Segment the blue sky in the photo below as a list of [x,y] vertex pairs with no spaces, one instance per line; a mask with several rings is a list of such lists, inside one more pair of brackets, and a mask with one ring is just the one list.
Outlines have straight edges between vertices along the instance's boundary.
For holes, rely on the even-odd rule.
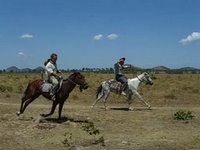
[[126,63],[132,64],[139,67],[149,68],[161,65],[171,68],[178,68],[187,66],[200,68],[200,0],[0,0],[0,49],[1,53],[0,58],[0,70],[14,65],[20,68],[35,68],[42,65],[45,60],[49,58],[50,54],[54,52],[58,54],[58,67],[62,69],[80,69],[84,67],[91,68],[98,68],[113,67],[113,64],[121,57],[126,57]]

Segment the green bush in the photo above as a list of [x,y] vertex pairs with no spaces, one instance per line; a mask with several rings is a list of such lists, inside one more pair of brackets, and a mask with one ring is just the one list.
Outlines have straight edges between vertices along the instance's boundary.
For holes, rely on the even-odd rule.
[[17,89],[18,87],[18,92],[21,93],[25,90],[24,89],[23,85],[19,84],[21,85],[18,85]]
[[194,116],[191,111],[188,111],[180,110],[175,113],[174,114],[174,119],[179,120],[189,120],[193,119]]
[[0,92],[5,92],[6,90],[6,86],[2,85],[0,85]]
[[82,129],[87,132],[87,133],[91,135],[95,135],[101,133],[99,131],[94,124],[95,123],[89,122],[87,123],[82,125]]
[[14,89],[10,86],[0,85],[0,92],[4,92],[3,93],[7,91],[10,92],[14,91],[12,90]]
[[13,87],[9,86],[6,86],[6,90],[9,92],[12,92],[13,91]]
[[150,76],[152,80],[156,80],[157,78],[155,75],[155,73],[150,73]]

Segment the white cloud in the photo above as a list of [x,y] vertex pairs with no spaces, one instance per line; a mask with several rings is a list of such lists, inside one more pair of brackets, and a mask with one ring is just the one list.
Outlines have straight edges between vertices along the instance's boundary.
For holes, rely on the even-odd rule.
[[99,35],[95,35],[93,39],[95,40],[99,40],[103,38],[103,35],[101,34],[97,34]]
[[114,40],[118,38],[120,36],[118,35],[113,33],[109,35],[106,37],[110,40]]
[[20,36],[21,38],[25,39],[29,39],[33,38],[33,35],[29,34],[24,34]]
[[193,33],[187,36],[187,38],[181,39],[179,42],[183,44],[186,44],[196,40],[200,40],[200,32],[193,32]]
[[26,55],[22,52],[18,52],[18,55],[20,56],[24,56]]

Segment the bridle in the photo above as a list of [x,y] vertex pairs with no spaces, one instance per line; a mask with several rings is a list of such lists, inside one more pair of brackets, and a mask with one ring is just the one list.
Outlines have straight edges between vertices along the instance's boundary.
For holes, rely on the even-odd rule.
[[144,81],[142,80],[137,76],[136,76],[139,81],[142,82]]
[[65,80],[67,80],[74,84],[75,85],[77,85],[77,83],[72,80],[68,78]]
[[85,85],[83,84],[84,85],[80,85],[69,78],[65,79],[67,80],[74,84],[75,85],[79,85],[80,87]]
[[[145,75],[146,80],[143,80],[139,78],[138,75],[137,78],[140,82],[148,83],[149,81]],[[146,81],[147,80],[147,81]]]

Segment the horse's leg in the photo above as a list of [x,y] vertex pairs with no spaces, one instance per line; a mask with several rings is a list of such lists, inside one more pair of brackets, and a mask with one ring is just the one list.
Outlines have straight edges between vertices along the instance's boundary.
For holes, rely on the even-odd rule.
[[21,98],[21,104],[20,109],[17,113],[18,116],[24,112],[22,112],[23,108],[24,102],[30,98],[26,98],[26,95],[22,95],[24,96]]
[[127,100],[128,104],[128,109],[132,111],[133,111],[134,108],[131,106],[132,102],[133,102],[134,96],[132,93],[129,93]]
[[59,103],[59,107],[58,116],[58,120],[62,119],[61,118],[61,115],[64,103],[64,99],[63,101]]
[[58,103],[58,101],[56,100],[54,101],[53,102],[52,107],[50,113],[48,114],[41,114],[41,116],[46,117],[47,117],[53,114]]
[[147,103],[141,95],[137,92],[135,93],[140,100],[150,109],[151,107],[151,105]]
[[17,113],[18,116],[23,113],[28,105],[34,100],[38,97],[39,97],[40,94],[39,94],[32,96],[28,95],[24,95],[21,100],[21,102],[20,111],[18,112]]
[[104,95],[104,99],[103,99],[105,110],[107,109],[106,102],[108,97],[110,93],[110,91],[106,91]]
[[91,108],[95,107],[96,104],[101,100],[104,95],[104,92],[100,92],[96,100],[91,107]]
[[25,105],[21,106],[20,113],[23,113],[28,105],[32,102],[37,98],[41,95],[40,94],[36,94],[38,95],[35,95],[32,97],[28,99],[22,99],[22,103],[25,103],[23,104]]

